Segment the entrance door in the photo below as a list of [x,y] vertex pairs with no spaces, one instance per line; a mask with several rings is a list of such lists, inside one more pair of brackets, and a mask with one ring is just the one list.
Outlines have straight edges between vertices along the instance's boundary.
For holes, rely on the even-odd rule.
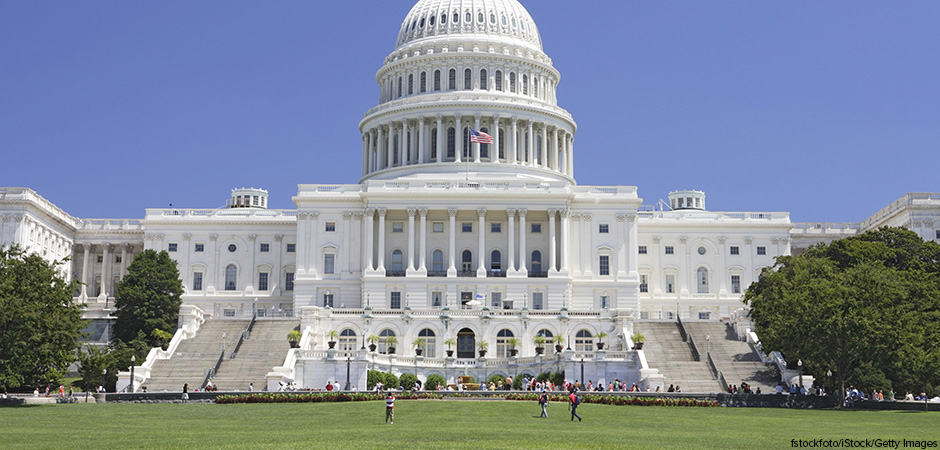
[[464,309],[468,308],[467,303],[473,300],[473,292],[461,292],[460,296],[461,308]]
[[468,328],[463,328],[458,332],[457,339],[457,358],[475,358],[475,336],[472,330]]

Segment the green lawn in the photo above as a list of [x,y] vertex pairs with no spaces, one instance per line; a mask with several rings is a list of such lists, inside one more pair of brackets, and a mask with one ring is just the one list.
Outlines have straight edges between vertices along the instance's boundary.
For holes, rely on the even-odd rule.
[[540,419],[536,402],[484,401],[396,401],[396,424],[385,426],[383,402],[215,405],[204,404],[82,404],[0,408],[0,448],[276,448],[684,448],[791,448],[791,438],[940,440],[940,416],[935,413],[862,411],[611,406],[584,404],[578,409],[585,421],[572,423],[565,404],[550,404],[549,419]]

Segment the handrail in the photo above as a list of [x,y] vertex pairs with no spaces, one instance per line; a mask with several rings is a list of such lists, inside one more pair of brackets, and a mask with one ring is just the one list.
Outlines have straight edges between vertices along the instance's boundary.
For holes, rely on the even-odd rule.
[[681,338],[686,341],[690,348],[694,361],[701,361],[701,357],[694,340],[691,335],[687,333],[683,324],[680,317],[679,318],[677,314],[677,325],[679,329]]
[[201,389],[205,389],[206,386],[210,378],[214,376],[225,357],[225,352],[223,349],[214,367],[209,370],[205,377],[201,386]]
[[729,385],[726,380],[724,376],[722,371],[718,370],[709,352],[706,355],[706,360],[709,367],[716,378],[722,386],[722,390],[727,389]]
[[243,341],[249,339],[250,333],[257,318],[257,312],[255,312],[247,327],[242,333],[231,354],[230,359],[234,359]]

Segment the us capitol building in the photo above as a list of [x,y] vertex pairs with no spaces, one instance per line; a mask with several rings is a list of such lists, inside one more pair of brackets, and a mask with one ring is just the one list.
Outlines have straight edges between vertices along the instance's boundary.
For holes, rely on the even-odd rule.
[[[741,292],[778,256],[885,225],[909,227],[928,240],[940,236],[940,194],[910,193],[859,224],[795,224],[786,212],[716,212],[707,210],[704,191],[671,191],[666,205],[646,206],[633,186],[583,186],[574,180],[576,121],[557,101],[560,75],[543,49],[537,25],[517,0],[419,0],[403,20],[395,47],[377,73],[380,103],[366,112],[360,123],[362,166],[358,185],[300,184],[294,199],[296,210],[267,209],[268,192],[257,188],[234,189],[224,209],[146,209],[144,219],[77,219],[28,188],[0,188],[0,245],[15,243],[53,259],[72,258],[59,268],[64,276],[83,282],[75,301],[86,305],[86,317],[93,320],[91,340],[106,341],[116,287],[136,254],[145,249],[165,250],[178,262],[184,289],[179,329],[169,350],[154,349],[145,364],[136,368],[135,390],[160,376],[157,368],[209,324],[255,317],[304,332],[298,349],[288,349],[284,330],[277,359],[259,378],[271,390],[286,382],[316,388],[346,377],[349,356],[354,385],[364,390],[366,369],[441,375],[451,383],[457,375],[489,376],[565,370],[570,380],[585,378],[605,383],[618,379],[653,389],[672,383],[635,347],[631,337],[641,324],[676,321],[718,323],[741,320]],[[491,143],[472,143],[471,129],[491,135]],[[421,357],[412,350],[414,340],[423,339]],[[480,341],[490,344],[485,358],[478,355]],[[555,352],[555,336],[563,338],[563,351]],[[548,342],[536,346],[536,335]]]

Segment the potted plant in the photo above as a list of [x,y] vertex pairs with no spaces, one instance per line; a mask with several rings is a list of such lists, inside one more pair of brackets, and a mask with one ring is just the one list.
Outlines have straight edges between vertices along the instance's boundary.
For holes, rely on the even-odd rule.
[[452,348],[456,344],[456,340],[453,338],[448,338],[443,341],[443,344],[447,346],[447,350],[446,351],[447,357],[452,357],[454,352]]
[[421,356],[423,352],[423,350],[426,344],[426,340],[422,338],[418,338],[414,340],[412,344],[414,348],[416,356]]
[[288,334],[288,339],[291,348],[299,348],[299,343],[302,337],[302,332],[299,330],[291,330]]
[[489,344],[485,341],[481,341],[477,343],[478,352],[480,357],[484,357],[487,352]]
[[395,345],[396,346],[398,342],[397,338],[394,336],[386,336],[385,340],[387,347],[387,354],[394,354],[396,349]]
[[509,347],[510,356],[514,357],[518,354],[517,346],[521,345],[521,341],[517,338],[514,337],[506,339],[506,343]]
[[169,344],[172,339],[173,335],[168,332],[164,331],[160,329],[155,329],[152,331],[152,335],[155,339],[156,345],[160,346],[163,350],[167,350]]
[[556,335],[552,338],[552,342],[556,343],[555,344],[555,350],[559,353],[563,351],[563,345],[565,341],[564,337],[560,335]]
[[336,340],[339,334],[337,331],[333,330],[329,330],[326,334],[329,340],[327,343],[329,349],[334,349],[334,348],[336,344]]
[[598,340],[596,344],[598,350],[603,350],[605,344],[602,340],[608,336],[609,335],[605,332],[602,331],[597,333],[596,338],[597,336]]
[[535,343],[535,348],[536,354],[541,355],[544,353],[544,345],[546,341],[545,337],[539,334],[537,334],[533,339],[534,345]]
[[641,350],[646,339],[644,335],[638,332],[634,332],[631,336],[631,339],[634,343],[634,350]]
[[367,342],[369,342],[369,348],[370,352],[375,352],[376,348],[377,348],[377,344],[379,341],[379,337],[375,335],[369,335],[366,339]]

